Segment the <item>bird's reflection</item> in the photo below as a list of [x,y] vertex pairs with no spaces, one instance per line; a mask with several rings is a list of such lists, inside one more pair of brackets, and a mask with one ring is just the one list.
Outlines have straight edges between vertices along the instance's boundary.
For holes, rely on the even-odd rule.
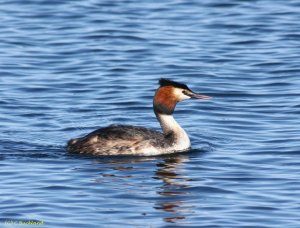
[[[175,223],[186,218],[185,216],[190,208],[186,203],[188,195],[189,177],[184,174],[184,164],[189,161],[189,156],[186,154],[178,154],[176,155],[172,155],[161,157],[114,158],[100,159],[93,162],[103,165],[108,166],[105,173],[104,171],[101,175],[102,177],[96,182],[107,182],[102,178],[109,178],[111,182],[116,180],[118,183],[118,189],[127,190],[132,193],[136,193],[140,194],[142,190],[149,191],[149,185],[144,185],[139,181],[133,181],[132,178],[140,179],[140,173],[144,174],[145,172],[149,171],[153,173],[153,166],[155,169],[152,178],[161,182],[159,186],[155,188],[157,197],[156,196],[153,208],[162,212],[164,222]],[[145,178],[151,179],[151,176]],[[131,186],[135,188],[127,188]]]
[[187,176],[183,175],[181,169],[185,162],[187,162],[189,159],[187,155],[181,155],[173,156],[165,159],[161,162],[157,164],[157,169],[155,178],[162,180],[162,185],[158,192],[156,193],[163,197],[158,199],[155,206],[156,209],[168,212],[166,217],[164,217],[164,221],[175,223],[179,220],[184,220],[185,218],[184,214],[186,213],[185,206],[185,195],[189,194],[186,190],[189,186],[189,179]]

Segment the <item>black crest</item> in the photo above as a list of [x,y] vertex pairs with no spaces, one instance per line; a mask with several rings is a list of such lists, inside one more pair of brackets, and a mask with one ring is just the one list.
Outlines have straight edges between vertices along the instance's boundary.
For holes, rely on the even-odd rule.
[[178,88],[190,90],[185,84],[173,81],[168,79],[162,78],[159,81],[160,88],[161,87],[168,86],[172,86],[176,88]]

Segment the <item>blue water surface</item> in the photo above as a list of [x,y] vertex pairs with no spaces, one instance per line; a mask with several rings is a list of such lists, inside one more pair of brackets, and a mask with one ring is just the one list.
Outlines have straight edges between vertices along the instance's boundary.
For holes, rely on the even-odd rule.
[[[220,1],[216,0],[193,1],[81,0],[72,1],[50,0],[3,0],[0,4],[0,109],[0,227],[25,227],[19,222],[40,221],[40,225],[25,225],[29,227],[225,227],[300,228],[300,62],[300,4],[298,0],[283,1],[261,0],[257,1],[231,0]],[[190,135],[193,149],[187,153],[156,157],[92,157],[67,154],[64,148],[66,141],[112,123],[139,125],[159,130],[159,125],[152,111],[152,98],[160,77],[165,77],[188,84],[191,89],[215,97],[208,102],[186,101],[178,105],[174,116]]]

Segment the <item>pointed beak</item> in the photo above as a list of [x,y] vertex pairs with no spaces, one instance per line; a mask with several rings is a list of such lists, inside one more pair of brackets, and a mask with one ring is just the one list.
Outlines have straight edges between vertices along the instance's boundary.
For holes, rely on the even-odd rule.
[[204,95],[197,93],[195,93],[191,91],[190,90],[187,94],[186,92],[186,95],[192,97],[190,98],[199,99],[212,99],[212,97]]

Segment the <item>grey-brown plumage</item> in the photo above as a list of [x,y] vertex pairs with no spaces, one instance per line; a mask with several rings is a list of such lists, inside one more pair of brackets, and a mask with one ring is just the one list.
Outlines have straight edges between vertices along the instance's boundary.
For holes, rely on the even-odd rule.
[[165,154],[170,153],[187,150],[190,148],[190,141],[188,136],[186,133],[175,120],[172,115],[176,105],[180,101],[192,98],[202,99],[206,99],[209,97],[193,93],[187,86],[183,84],[164,79],[160,79],[160,86],[156,91],[153,101],[153,108],[157,118],[162,128],[163,133],[142,127],[122,125],[113,125],[99,129],[81,138],[73,139],[70,140],[67,145],[67,150],[72,153],[99,155],[140,155],[145,156]]
[[81,138],[69,140],[67,147],[68,151],[76,153],[99,155],[138,155],[140,150],[146,150],[150,147],[159,147],[162,149],[166,148],[170,146],[174,140],[174,136],[171,131],[167,136],[160,132],[148,129],[143,127],[123,125],[112,125],[107,127],[99,129]]

